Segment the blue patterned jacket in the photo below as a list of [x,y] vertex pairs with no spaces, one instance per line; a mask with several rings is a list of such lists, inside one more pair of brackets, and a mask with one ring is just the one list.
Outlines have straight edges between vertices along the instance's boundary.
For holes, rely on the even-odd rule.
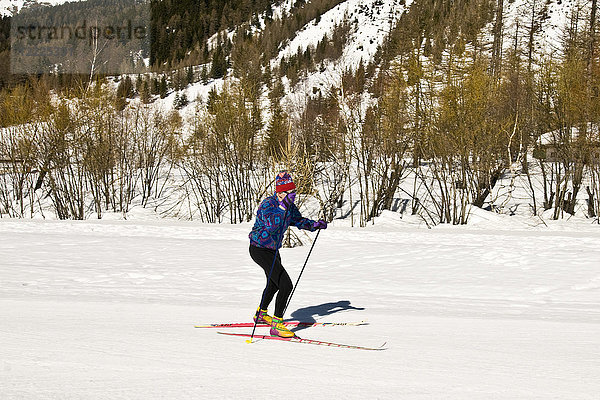
[[283,236],[283,232],[291,225],[295,226],[301,229],[312,231],[317,230],[313,227],[314,221],[303,217],[295,204],[291,204],[288,208],[287,212],[280,208],[276,193],[263,201],[258,208],[255,224],[249,235],[251,245],[258,247],[276,250],[280,247]]

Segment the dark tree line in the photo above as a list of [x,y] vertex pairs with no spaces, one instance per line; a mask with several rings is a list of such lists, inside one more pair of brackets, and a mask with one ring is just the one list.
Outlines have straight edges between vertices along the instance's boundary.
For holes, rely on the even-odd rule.
[[189,52],[195,52],[197,57],[205,56],[207,39],[216,33],[227,29],[231,29],[247,21],[250,15],[267,12],[279,1],[264,0],[156,0],[151,2],[152,22],[152,38],[151,65],[161,65],[165,63],[173,65],[185,59]]
[[8,85],[10,81],[10,64],[9,60],[10,50],[10,29],[11,17],[0,17],[0,89]]

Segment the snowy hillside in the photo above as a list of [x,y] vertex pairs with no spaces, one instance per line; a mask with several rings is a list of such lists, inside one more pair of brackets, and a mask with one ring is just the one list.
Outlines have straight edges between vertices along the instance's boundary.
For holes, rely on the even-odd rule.
[[57,5],[69,2],[82,1],[86,0],[0,0],[0,16],[11,16],[17,14],[21,9],[29,7],[35,4],[42,5],[50,6]]
[[[292,88],[285,77],[283,79],[286,84],[286,95],[281,103],[290,115],[304,106],[307,98],[318,93],[326,94],[332,86],[340,86],[343,73],[349,70],[355,70],[361,61],[366,64],[372,61],[375,54],[403,13],[407,12],[412,4],[413,0],[346,0],[307,24],[295,34],[294,38],[283,46],[277,57],[271,60],[271,67],[277,67],[282,59],[306,50],[309,46],[314,49],[323,38],[331,34],[335,26],[347,21],[350,26],[349,37],[340,59],[326,61],[315,71],[311,71]],[[515,45],[515,40],[522,49],[526,48],[528,39],[527,28],[534,19],[537,27],[534,37],[536,49],[544,49],[539,54],[552,54],[560,47],[569,16],[580,8],[584,14],[589,6],[582,0],[536,2],[532,3],[527,0],[504,2],[503,20],[505,28],[503,46],[505,54]],[[207,85],[198,82],[185,89],[186,96],[192,103],[182,111],[184,115],[192,115],[194,107],[194,100],[199,99],[205,101],[212,87],[221,88],[223,81],[210,81]],[[291,11],[294,0],[286,0],[273,9],[273,18],[279,18],[282,13]],[[168,97],[157,102],[160,107],[171,107],[177,93],[173,91]],[[495,21],[491,21],[482,33],[491,45],[492,39],[491,33]],[[217,40],[217,33],[209,41],[209,49]],[[227,38],[232,39],[235,31],[228,31]],[[199,71],[203,66],[195,66]]]
[[[251,225],[205,225],[193,223],[108,221],[60,222],[0,220],[0,338],[0,392],[3,399],[55,399],[59,398],[116,399],[264,398],[266,387],[290,398],[343,399],[596,399],[600,389],[600,311],[599,232],[588,225],[572,226],[558,222],[549,229],[509,230],[511,218],[481,222],[477,228],[440,227],[432,230],[418,229],[387,216],[372,228],[359,230],[333,226],[320,235],[289,308],[287,318],[334,322],[369,321],[365,326],[316,327],[297,330],[300,337],[376,347],[387,341],[387,351],[375,352],[260,340],[248,345],[243,339],[220,336],[214,330],[193,328],[197,323],[250,321],[264,284],[264,275],[248,256],[247,235]],[[295,283],[309,248],[283,249],[282,259]]]
[[23,7],[27,0],[0,0],[0,16],[11,16],[19,12]]
[[[326,35],[330,35],[335,25],[341,24],[346,18],[352,27],[348,42],[341,59],[336,61],[334,65],[328,66],[330,75],[333,68],[343,71],[348,68],[356,69],[361,60],[365,63],[371,60],[378,48],[389,33],[395,22],[413,1],[395,0],[386,1],[376,0],[347,0],[322,15],[318,21],[312,21],[303,28],[290,43],[285,46],[277,58],[273,61],[274,65],[278,64],[283,57],[297,53],[299,49],[303,52],[309,46],[316,47],[318,43]],[[321,75],[328,75],[321,71]]]
[[[542,49],[543,53],[551,54],[561,48],[564,34],[564,30],[571,15],[577,13],[583,15],[588,13],[589,2],[582,0],[552,0],[540,2],[532,2],[528,0],[504,1],[504,15],[505,33],[510,40],[504,40],[503,47],[505,52],[515,47],[515,37],[519,46],[526,48],[529,37],[528,31],[534,20],[536,28],[534,38],[536,50]],[[488,27],[491,32],[493,21]]]
[[288,93],[282,103],[286,105],[289,113],[303,107],[307,96],[318,91],[325,95],[331,86],[340,86],[343,73],[349,70],[355,71],[361,62],[365,64],[371,62],[378,48],[383,42],[403,12],[408,9],[413,0],[394,0],[385,1],[377,0],[347,0],[321,16],[320,21],[314,21],[306,25],[297,35],[280,53],[272,64],[277,65],[282,58],[304,50],[309,46],[315,47],[326,35],[330,35],[335,25],[341,25],[346,19],[350,26],[350,32],[347,44],[344,48],[342,56],[336,60],[326,62],[322,68],[315,72],[311,73],[294,88],[288,88]]
[[[295,113],[304,106],[307,96],[314,95],[316,89],[320,89],[324,95],[332,85],[340,86],[342,74],[348,70],[355,70],[361,61],[366,64],[372,60],[378,48],[383,42],[398,19],[408,8],[413,0],[396,0],[385,1],[377,0],[346,0],[325,13],[319,18],[308,23],[298,32],[293,40],[284,46],[277,57],[271,61],[272,66],[278,65],[282,58],[303,50],[310,46],[315,47],[318,42],[331,33],[334,27],[347,19],[351,27],[349,38],[342,55],[339,59],[325,62],[323,68],[311,73],[294,87],[287,85],[286,94],[282,103],[288,113]],[[184,93],[190,103],[181,109],[180,113],[187,122],[197,111],[197,107],[207,101],[209,93],[213,88],[219,90],[223,87],[224,79],[211,80],[206,84],[199,82],[193,83],[181,91],[172,91],[163,99],[155,99],[153,105],[158,109],[171,109],[176,98]],[[289,12],[295,1],[288,0],[273,9],[273,18],[278,18],[283,13]],[[200,71],[203,67],[210,69],[210,64],[195,66],[196,71]],[[215,34],[208,42],[210,46],[216,42],[218,34]],[[264,91],[264,104],[268,105],[268,92]],[[233,39],[234,31],[227,33],[229,39]],[[229,75],[226,79],[232,79]]]
[[[325,68],[310,74],[306,79],[301,80],[297,88],[288,88],[289,102],[300,101],[296,98],[304,97],[316,87],[325,90],[333,84],[339,85],[342,74],[349,69],[355,70],[361,61],[365,64],[371,61],[378,48],[383,42],[398,19],[408,8],[413,1],[397,0],[384,1],[378,0],[346,0],[325,13],[319,18],[308,23],[296,34],[293,40],[284,46],[277,57],[270,62],[273,67],[277,66],[283,57],[291,55],[304,50],[309,46],[315,47],[326,35],[330,35],[334,27],[347,19],[351,27],[348,42],[340,59],[325,63]],[[188,87],[186,92],[190,100],[200,99],[206,100],[208,93],[215,84],[213,80],[207,85],[198,82]],[[283,12],[289,12],[294,1],[286,0],[273,10],[273,18],[278,18]],[[169,98],[158,102],[162,105],[171,105],[176,93],[173,93]],[[216,33],[209,41],[210,48],[215,43],[218,35]],[[234,31],[227,34],[229,39],[233,38]],[[221,87],[222,81],[217,80],[217,88]],[[197,66],[198,71],[203,66]]]

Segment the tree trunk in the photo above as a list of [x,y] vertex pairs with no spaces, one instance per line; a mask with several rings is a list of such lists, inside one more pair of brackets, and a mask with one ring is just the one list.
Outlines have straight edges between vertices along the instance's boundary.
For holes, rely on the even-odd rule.
[[492,66],[492,73],[495,78],[499,78],[501,70],[502,50],[502,42],[503,20],[503,7],[504,0],[498,0],[497,4],[495,21],[493,31],[493,38],[494,36],[492,51]]

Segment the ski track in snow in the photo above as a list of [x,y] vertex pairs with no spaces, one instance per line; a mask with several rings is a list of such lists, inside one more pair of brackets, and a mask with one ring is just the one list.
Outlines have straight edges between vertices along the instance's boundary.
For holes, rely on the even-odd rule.
[[[370,326],[298,329],[299,337],[367,346],[389,343],[386,352],[372,352],[266,341],[248,345],[242,340],[216,335],[214,331],[192,328],[196,323],[249,321],[260,296],[265,276],[251,260],[247,251],[249,225],[213,225],[167,221],[28,221],[0,220],[0,391],[2,399],[109,398],[265,398],[261,386],[277,382],[278,387],[294,396],[396,399],[462,398],[594,399],[600,390],[600,307],[599,232],[595,229],[572,231],[503,231],[492,219],[487,228],[441,227],[429,230],[382,223],[362,229],[333,226],[320,235],[286,317],[335,322],[369,320]],[[295,282],[308,251],[308,246],[281,250],[284,263]]]

